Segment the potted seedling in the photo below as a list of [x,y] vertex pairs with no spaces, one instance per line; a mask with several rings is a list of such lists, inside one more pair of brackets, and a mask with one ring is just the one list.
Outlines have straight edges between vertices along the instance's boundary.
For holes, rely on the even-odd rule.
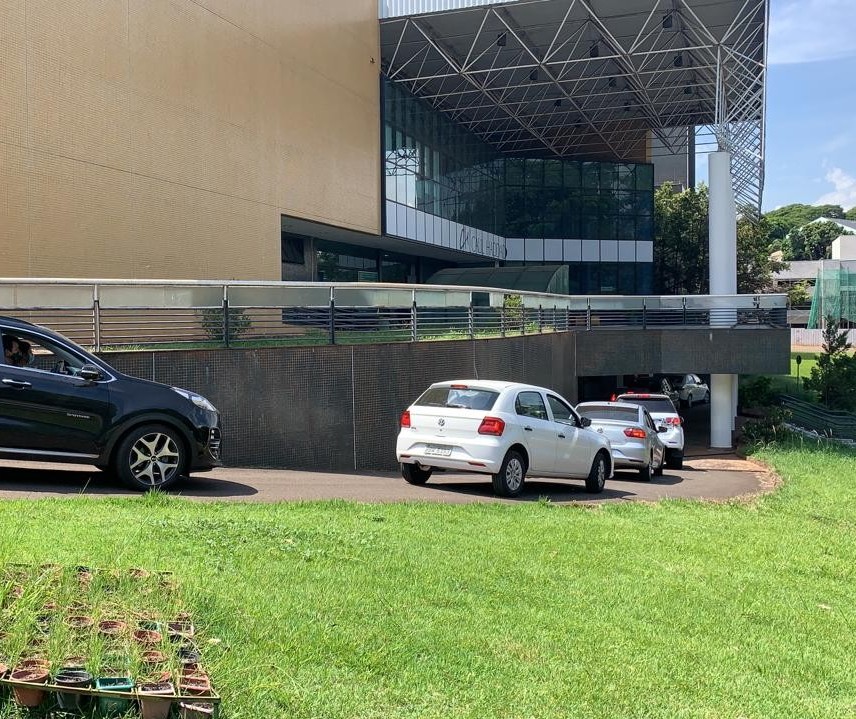
[[[64,689],[76,689],[80,690],[87,689],[93,686],[93,676],[83,668],[63,668],[55,675],[53,683]],[[56,697],[58,706],[65,711],[81,713],[87,710],[92,703],[91,696],[82,692],[57,690]]]
[[175,688],[171,681],[162,676],[157,678],[151,677],[139,685],[137,689],[141,712],[143,719],[166,719],[169,714],[175,694]]
[[99,692],[116,693],[122,694],[115,696],[99,696],[97,702],[99,714],[105,717],[112,717],[119,716],[127,712],[131,706],[133,700],[128,696],[123,696],[133,691],[133,683],[129,677],[123,676],[108,676],[96,678],[96,688]]
[[179,715],[180,719],[211,719],[215,713],[215,704],[204,702],[186,702],[184,701],[179,703]]
[[35,685],[43,685],[48,683],[49,675],[49,666],[45,660],[40,664],[34,663],[16,667],[12,672],[10,677],[11,681],[18,683],[12,685],[13,693],[16,703],[23,707],[34,708],[40,706],[46,695],[46,691]]
[[193,638],[195,634],[195,628],[192,622],[188,619],[177,619],[167,623],[167,632],[171,641],[182,641]]
[[151,649],[143,652],[141,656],[141,663],[150,667],[164,664],[168,660],[164,652],[155,649]]
[[67,617],[67,624],[71,629],[82,632],[87,630],[92,627],[94,621],[92,617],[84,614],[80,614]]
[[115,619],[106,619],[98,622],[98,629],[99,633],[108,638],[113,638],[122,636],[127,628],[127,624],[123,620]]
[[162,639],[161,633],[155,629],[137,628],[133,633],[134,640],[141,645],[151,646],[160,643]]

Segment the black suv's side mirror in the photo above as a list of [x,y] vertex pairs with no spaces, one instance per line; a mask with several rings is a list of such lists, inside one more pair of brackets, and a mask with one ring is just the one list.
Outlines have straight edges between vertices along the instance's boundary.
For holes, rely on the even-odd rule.
[[582,427],[589,427],[592,423],[590,418],[586,417],[580,417],[580,423]]
[[88,381],[96,381],[102,378],[102,372],[98,367],[92,364],[84,364],[77,373],[77,376]]

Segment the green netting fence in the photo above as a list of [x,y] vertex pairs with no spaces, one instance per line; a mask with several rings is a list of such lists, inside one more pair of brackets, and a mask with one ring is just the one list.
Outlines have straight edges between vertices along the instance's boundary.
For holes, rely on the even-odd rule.
[[831,316],[839,320],[842,327],[851,327],[856,326],[856,269],[849,269],[841,266],[831,267],[822,266],[818,273],[808,323],[809,328],[820,328],[822,324],[822,319]]

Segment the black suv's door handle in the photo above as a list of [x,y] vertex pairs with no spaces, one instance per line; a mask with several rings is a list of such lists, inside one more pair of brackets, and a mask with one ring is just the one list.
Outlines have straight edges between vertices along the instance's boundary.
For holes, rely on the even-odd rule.
[[3,379],[2,382],[5,385],[20,389],[30,388],[32,386],[29,382],[10,379]]
[[532,427],[528,426],[525,426],[524,429],[526,431],[533,431]]

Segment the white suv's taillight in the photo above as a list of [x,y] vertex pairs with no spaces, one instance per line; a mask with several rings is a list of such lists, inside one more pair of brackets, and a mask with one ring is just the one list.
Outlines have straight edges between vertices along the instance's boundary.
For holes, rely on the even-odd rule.
[[400,424],[401,428],[411,428],[411,421],[410,414],[409,410],[405,410],[401,415],[400,420]]

